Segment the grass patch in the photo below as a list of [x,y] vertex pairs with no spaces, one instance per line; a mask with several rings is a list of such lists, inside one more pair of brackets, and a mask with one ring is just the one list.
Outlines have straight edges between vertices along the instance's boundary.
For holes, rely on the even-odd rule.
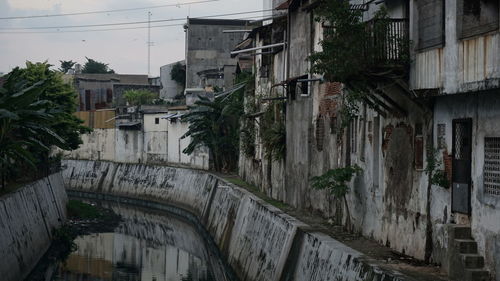
[[224,177],[224,179],[231,183],[244,188],[250,191],[266,202],[280,209],[287,209],[291,207],[287,204],[277,200],[272,199],[262,192],[255,186],[245,181],[238,177]]
[[69,200],[68,204],[67,205],[68,216],[70,217],[84,219],[94,219],[101,218],[102,214],[99,210],[99,209],[89,204],[76,200]]

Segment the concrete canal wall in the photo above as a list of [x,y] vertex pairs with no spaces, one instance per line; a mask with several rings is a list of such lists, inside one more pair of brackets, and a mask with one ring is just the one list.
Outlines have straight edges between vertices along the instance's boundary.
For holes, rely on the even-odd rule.
[[15,192],[6,195],[0,198],[0,254],[1,260],[0,264],[1,280],[12,281],[23,280],[30,272],[50,246],[54,229],[59,227],[66,219],[66,208],[67,198],[61,173],[57,173],[27,185]]
[[371,261],[360,253],[321,233],[316,232],[310,227],[246,191],[206,172],[172,167],[76,160],[65,160],[63,164],[67,167],[63,172],[66,188],[70,190],[109,194],[147,200],[176,206],[188,211],[194,215],[210,234],[221,252],[240,279],[248,281],[336,280],[342,281],[413,280],[397,272],[388,269]]

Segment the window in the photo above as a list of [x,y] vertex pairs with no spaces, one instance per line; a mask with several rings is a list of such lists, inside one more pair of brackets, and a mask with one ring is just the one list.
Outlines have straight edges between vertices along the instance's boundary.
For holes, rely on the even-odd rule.
[[459,25],[459,34],[460,38],[465,38],[486,33],[488,32],[497,30],[499,26],[499,0],[460,0],[459,5],[457,22]]
[[414,146],[415,144],[414,151],[415,155],[414,156],[415,168],[418,169],[423,169],[424,146],[423,133],[423,127],[422,123],[416,123],[415,126],[415,135]]
[[321,115],[317,117],[316,123],[316,131],[315,129],[316,137],[316,146],[318,151],[322,151],[323,149],[324,142],[325,130],[324,118]]
[[489,195],[500,196],[500,137],[489,137],[485,138],[484,151],[484,192]]
[[107,103],[111,103],[113,100],[113,94],[112,89],[109,89],[109,87],[106,91],[106,101]]
[[351,148],[351,153],[355,154],[356,152],[357,154],[357,141],[358,123],[358,118],[356,117],[351,121],[350,126],[350,139],[351,143],[350,144]]
[[159,124],[159,118],[155,118],[155,124]]
[[416,1],[417,5],[418,19],[418,49],[424,49],[434,47],[442,47],[444,44],[444,0],[420,0]]
[[444,124],[438,124],[437,127],[437,134],[438,148],[441,149],[445,149],[446,147],[446,141],[445,137],[446,125]]

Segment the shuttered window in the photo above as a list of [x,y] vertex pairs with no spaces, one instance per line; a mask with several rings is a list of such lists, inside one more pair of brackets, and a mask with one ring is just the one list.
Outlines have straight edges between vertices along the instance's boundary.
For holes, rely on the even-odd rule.
[[458,29],[460,38],[465,38],[474,36],[497,30],[499,27],[499,0],[459,0],[458,5],[457,17]]
[[418,24],[418,49],[425,49],[433,47],[442,47],[444,44],[444,4],[443,0],[417,0]]

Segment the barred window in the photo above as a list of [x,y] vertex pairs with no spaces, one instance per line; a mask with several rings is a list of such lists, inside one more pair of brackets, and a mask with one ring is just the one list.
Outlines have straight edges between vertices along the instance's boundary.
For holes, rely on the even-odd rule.
[[500,196],[500,137],[485,137],[484,154],[484,193],[495,196]]

